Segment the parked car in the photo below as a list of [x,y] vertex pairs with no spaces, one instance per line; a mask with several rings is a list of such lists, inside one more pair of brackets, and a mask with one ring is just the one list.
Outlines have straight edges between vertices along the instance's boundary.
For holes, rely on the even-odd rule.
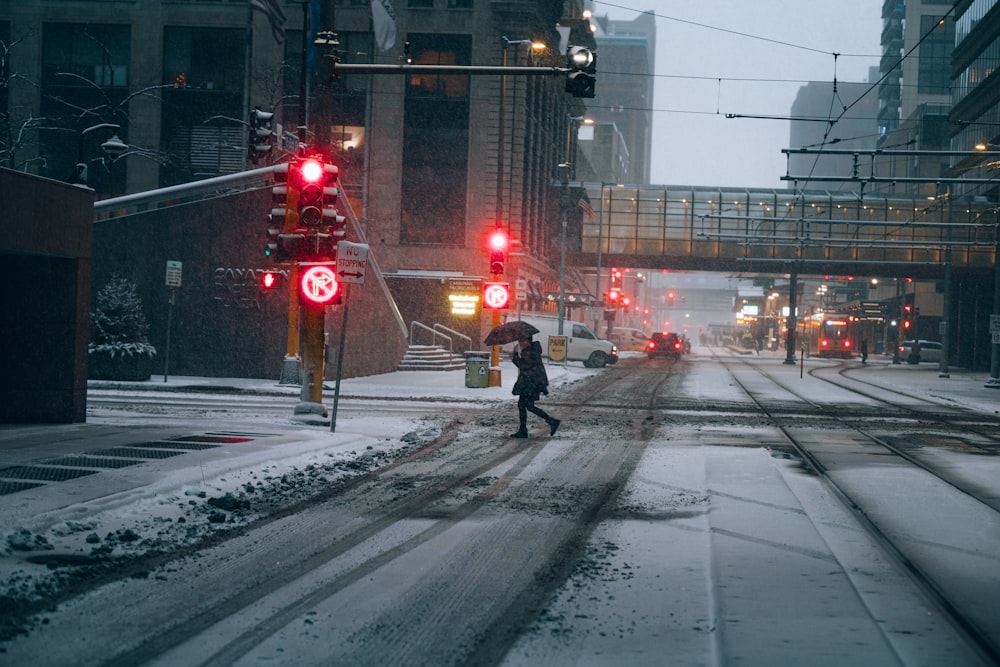
[[680,337],[675,333],[660,332],[652,334],[647,344],[647,354],[650,359],[664,356],[675,359],[679,359],[684,351],[684,344]]
[[[922,340],[917,341],[911,340],[901,342],[898,349],[900,359],[907,361],[907,363],[931,362],[936,363],[940,362],[942,354],[942,344],[936,341]],[[915,351],[915,343],[919,343]]]
[[608,337],[618,347],[619,351],[645,351],[650,337],[641,330],[632,328],[614,328]]

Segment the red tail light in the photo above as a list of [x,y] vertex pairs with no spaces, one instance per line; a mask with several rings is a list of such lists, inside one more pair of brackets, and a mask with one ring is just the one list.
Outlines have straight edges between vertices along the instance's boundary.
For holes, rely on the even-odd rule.
[[656,345],[655,341],[651,340],[650,340],[647,345],[648,349],[652,350],[656,349]]
[[850,348],[851,346],[851,341],[849,340],[844,340],[843,345],[844,348]]

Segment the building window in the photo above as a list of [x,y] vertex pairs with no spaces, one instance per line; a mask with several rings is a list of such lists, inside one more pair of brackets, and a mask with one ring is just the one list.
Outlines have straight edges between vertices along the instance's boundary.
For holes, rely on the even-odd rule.
[[[366,106],[371,76],[366,74],[343,74],[338,76],[333,90],[331,119],[332,145],[336,159],[341,167],[340,177],[345,184],[356,184],[361,182],[363,175],[363,158],[365,148]],[[340,31],[338,35],[341,62],[362,64],[371,62],[374,45],[373,32],[348,32]]]
[[921,17],[921,35],[930,33],[920,46],[918,65],[918,92],[922,94],[950,94],[950,56],[954,46],[954,22],[947,20],[942,23],[938,17],[927,15]]
[[[468,162],[469,126],[469,77],[465,75],[413,74],[407,81],[402,161],[403,165],[401,237],[402,243],[464,245]],[[410,34],[409,38],[414,64],[451,65],[468,65],[471,61],[471,40],[470,36],[427,34]]]
[[163,80],[161,138],[161,144],[168,152],[167,163],[161,172],[161,184],[165,186],[197,179],[241,171],[245,167],[243,109],[243,96],[246,31],[235,29],[178,27],[166,27],[164,31]]
[[434,8],[434,0],[408,0],[408,7],[413,8]]
[[125,165],[123,160],[112,172],[99,147],[113,133],[113,129],[83,133],[87,129],[104,123],[121,125],[118,136],[127,141],[130,27],[126,25],[59,23],[45,23],[43,27],[42,50],[42,92],[40,110],[42,117],[46,119],[46,128],[40,132],[40,156],[46,160],[49,176],[60,180],[71,177],[78,160],[87,165],[87,183],[99,193],[123,192]]

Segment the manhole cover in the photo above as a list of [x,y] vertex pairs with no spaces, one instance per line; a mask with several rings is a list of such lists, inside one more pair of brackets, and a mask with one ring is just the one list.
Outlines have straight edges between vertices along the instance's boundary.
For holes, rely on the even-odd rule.
[[95,468],[121,468],[141,463],[143,461],[137,460],[131,460],[123,458],[97,458],[89,456],[69,456],[55,459],[39,461],[38,463],[44,465],[51,465],[72,467]]
[[81,469],[35,466],[17,466],[0,469],[0,477],[16,479],[26,479],[48,481],[63,481],[98,473],[98,471]]

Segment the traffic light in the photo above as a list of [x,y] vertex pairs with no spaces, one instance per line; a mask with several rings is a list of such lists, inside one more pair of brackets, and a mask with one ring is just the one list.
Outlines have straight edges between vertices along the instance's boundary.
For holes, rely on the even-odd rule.
[[346,218],[338,213],[336,207],[339,200],[338,167],[325,161],[320,155],[294,159],[291,163],[276,165],[274,169],[275,184],[272,189],[274,204],[269,217],[268,239],[264,254],[276,262],[305,261],[335,261],[338,243],[346,237]]
[[902,328],[906,334],[913,328],[913,307],[909,304],[904,304],[903,309]]
[[288,229],[290,224],[294,228],[294,221],[289,221],[289,201],[294,202],[297,197],[294,187],[290,193],[290,185],[288,181],[288,163],[275,165],[273,172],[274,182],[272,189],[272,197],[273,205],[270,211],[265,250],[265,255],[274,261],[279,262],[288,261],[288,257],[283,255],[281,239]]
[[497,276],[503,275],[505,260],[509,243],[507,234],[502,228],[497,228],[489,235],[490,265],[490,274]]
[[567,76],[565,87],[565,91],[578,98],[594,98],[596,87],[596,53],[585,47],[579,46],[568,46],[567,51],[567,63],[570,70]]
[[307,227],[329,226],[336,217],[335,207],[339,197],[339,190],[336,184],[339,169],[334,165],[326,163],[320,158],[309,157],[296,163],[296,177],[299,187],[298,199],[296,205],[300,226]]
[[345,217],[338,214],[336,207],[340,193],[338,182],[339,170],[337,166],[329,163],[321,156],[312,156],[297,162],[295,175],[299,188],[296,206],[298,217],[298,228],[304,235],[296,256],[299,260],[318,261],[335,261],[337,256],[337,245],[346,235]]
[[612,290],[616,289],[620,289],[622,282],[622,271],[616,268],[612,268],[610,271],[610,285]]
[[248,160],[257,165],[262,157],[270,153],[273,147],[273,140],[274,136],[272,125],[274,113],[262,111],[259,107],[255,107],[250,113],[249,120],[248,153]]
[[606,307],[612,309],[618,307],[621,293],[618,288],[613,287],[609,291],[607,295],[606,302]]
[[260,284],[262,289],[266,291],[275,289],[281,286],[283,281],[283,277],[281,273],[277,271],[264,271],[260,277]]
[[673,305],[675,301],[676,295],[674,291],[670,290],[671,291],[668,291],[666,295],[667,301],[669,305]]

